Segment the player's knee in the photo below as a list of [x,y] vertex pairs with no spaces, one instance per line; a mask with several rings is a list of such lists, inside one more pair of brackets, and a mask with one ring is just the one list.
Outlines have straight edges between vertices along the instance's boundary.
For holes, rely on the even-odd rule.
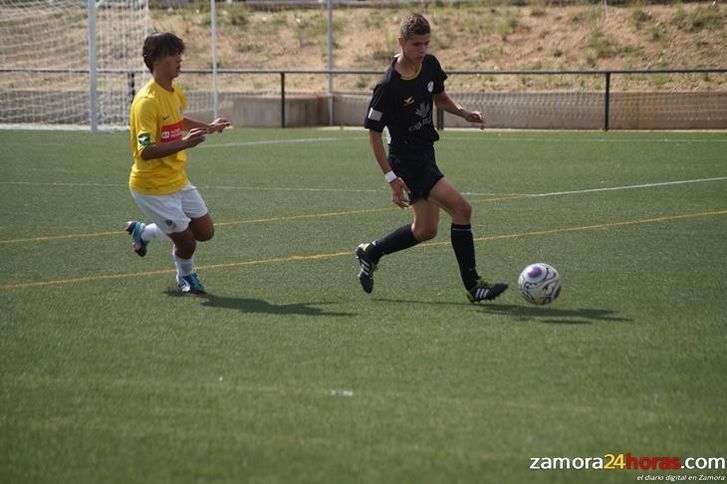
[[198,241],[203,242],[208,241],[212,239],[214,235],[214,227],[210,227],[206,229],[195,233],[195,239]]
[[471,204],[464,199],[458,206],[456,211],[456,215],[458,219],[463,219],[467,221],[471,219],[473,208]]
[[437,226],[425,227],[414,226],[413,231],[414,237],[421,242],[429,240],[434,238],[437,234]]

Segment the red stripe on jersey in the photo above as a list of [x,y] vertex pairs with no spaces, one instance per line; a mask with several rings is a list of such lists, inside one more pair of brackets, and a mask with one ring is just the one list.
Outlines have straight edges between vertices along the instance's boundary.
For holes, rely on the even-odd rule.
[[161,142],[169,142],[178,140],[182,139],[184,127],[184,123],[183,120],[171,125],[162,126],[161,131]]

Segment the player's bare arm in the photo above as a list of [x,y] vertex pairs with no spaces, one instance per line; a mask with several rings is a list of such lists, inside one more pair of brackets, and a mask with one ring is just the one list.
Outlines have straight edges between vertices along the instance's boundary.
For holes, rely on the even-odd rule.
[[479,124],[481,129],[484,129],[485,125],[484,115],[478,111],[469,111],[465,109],[451,98],[445,91],[433,96],[435,104],[438,108],[455,115],[459,116],[472,123]]
[[168,142],[159,142],[151,144],[145,148],[140,154],[142,159],[147,160],[165,157],[186,149],[196,146],[205,140],[205,135],[209,132],[204,128],[193,128],[180,140]]
[[[382,137],[382,133],[373,130],[369,130],[369,139],[372,150],[376,159],[382,171],[385,175],[392,171],[388,160]],[[409,190],[404,180],[397,176],[389,184],[392,194],[392,202],[402,208],[408,207],[408,199],[406,194]]]
[[185,116],[184,119],[184,123],[185,129],[190,130],[194,128],[201,128],[206,129],[208,133],[218,132],[222,132],[226,128],[231,126],[231,124],[226,118],[222,117],[216,119],[211,123],[206,123],[199,121],[195,120]]

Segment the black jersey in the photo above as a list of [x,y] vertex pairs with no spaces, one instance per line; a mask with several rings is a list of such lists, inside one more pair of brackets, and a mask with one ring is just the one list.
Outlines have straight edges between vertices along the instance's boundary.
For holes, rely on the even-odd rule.
[[394,67],[396,57],[387,69],[382,80],[375,87],[364,125],[367,129],[380,132],[388,126],[392,145],[408,144],[413,146],[430,145],[439,139],[433,124],[433,94],[438,94],[444,91],[444,81],[448,78],[434,55],[425,55],[419,73],[411,79],[403,78]]

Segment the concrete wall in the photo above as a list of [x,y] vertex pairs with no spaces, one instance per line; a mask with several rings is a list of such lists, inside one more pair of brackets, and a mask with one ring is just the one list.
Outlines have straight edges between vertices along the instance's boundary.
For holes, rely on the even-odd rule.
[[[281,98],[277,96],[267,96],[263,97],[247,96],[234,100],[230,114],[230,120],[235,126],[248,127],[280,127],[282,122]],[[286,126],[291,127],[314,126],[327,124],[327,109],[323,102],[327,98],[316,96],[307,97],[299,96],[292,97],[288,96],[286,100],[285,110]]]

